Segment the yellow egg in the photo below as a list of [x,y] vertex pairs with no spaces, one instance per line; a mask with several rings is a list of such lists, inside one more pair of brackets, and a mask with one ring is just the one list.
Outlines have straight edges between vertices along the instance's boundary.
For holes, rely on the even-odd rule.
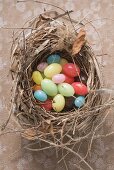
[[69,62],[64,58],[61,58],[60,61],[60,65],[63,66]]
[[40,72],[38,71],[34,71],[32,75],[32,77],[33,81],[37,84],[41,84],[41,82],[43,79],[43,78]]
[[48,78],[52,78],[54,75],[59,74],[62,70],[62,69],[61,65],[57,63],[52,63],[54,64],[51,64],[47,67],[46,67],[44,71],[44,75]]
[[56,112],[59,112],[63,110],[65,105],[65,98],[62,96],[64,95],[58,94],[53,98],[52,106],[53,108]]

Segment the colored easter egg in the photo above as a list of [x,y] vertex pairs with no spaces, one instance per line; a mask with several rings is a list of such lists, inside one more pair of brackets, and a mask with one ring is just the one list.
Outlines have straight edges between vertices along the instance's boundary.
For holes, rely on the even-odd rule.
[[44,102],[39,104],[41,108],[43,108],[47,111],[51,111],[52,109],[52,100],[49,99]]
[[41,90],[41,86],[36,84],[32,87],[33,92],[34,91]]
[[34,71],[32,75],[32,77],[33,81],[37,84],[41,84],[41,82],[43,79],[41,73],[38,71]]
[[74,82],[74,77],[70,77],[66,75],[65,76],[65,81],[64,82],[71,84]]
[[57,74],[52,77],[52,81],[57,84],[63,83],[65,80],[65,75],[63,74]]
[[42,79],[41,86],[42,88],[45,93],[50,96],[55,96],[56,95],[58,91],[57,86],[53,81],[48,79],[44,79],[43,81]]
[[80,82],[76,82],[72,83],[72,85],[73,89],[74,87],[75,93],[75,94],[85,96],[88,92],[87,86]]
[[37,100],[42,101],[42,102],[47,100],[47,96],[45,92],[41,90],[38,90],[34,92],[34,96]]
[[61,58],[60,61],[60,65],[63,66],[69,62],[64,58]]
[[47,63],[50,64],[55,63],[59,63],[60,61],[60,56],[57,54],[54,54],[50,55],[47,59]]
[[45,62],[40,63],[37,67],[37,71],[38,70],[41,72],[45,71],[43,70],[49,65]]
[[65,100],[65,105],[64,110],[67,111],[72,110],[74,106],[74,104],[75,98],[73,97],[66,97]]
[[63,110],[65,105],[65,99],[61,94],[57,94],[53,99],[52,105],[53,109],[57,112],[59,112]]
[[80,96],[76,98],[74,102],[75,106],[79,108],[83,106],[85,103],[85,98],[82,96]]
[[51,78],[55,75],[60,73],[62,70],[62,68],[60,64],[55,63],[51,64],[46,68],[45,67],[44,74],[47,78]]
[[68,63],[64,65],[63,68],[63,73],[70,77],[75,77],[79,75],[80,73],[80,69],[76,64],[70,63]]
[[66,83],[62,83],[58,85],[58,89],[59,93],[63,95],[64,96],[68,97],[73,96],[75,91],[74,90],[74,89],[70,84]]

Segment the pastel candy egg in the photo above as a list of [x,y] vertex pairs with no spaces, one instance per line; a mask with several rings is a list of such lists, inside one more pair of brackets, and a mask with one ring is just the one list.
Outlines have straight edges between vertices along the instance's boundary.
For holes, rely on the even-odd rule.
[[65,81],[64,82],[71,84],[74,82],[74,77],[70,77],[66,75],[65,76]]
[[65,81],[65,75],[63,74],[57,74],[52,77],[52,81],[57,84],[62,83]]
[[34,92],[34,96],[37,100],[42,101],[42,102],[47,100],[47,96],[45,92],[41,90],[38,90]]
[[43,70],[49,65],[45,62],[40,63],[37,67],[37,69],[41,72],[45,71]]
[[79,75],[80,73],[80,69],[76,64],[70,63],[68,63],[64,65],[63,68],[63,73],[70,77],[75,77]]
[[61,94],[57,94],[53,99],[52,105],[53,109],[57,112],[59,112],[63,110],[65,105],[65,99]]
[[72,85],[73,89],[74,87],[75,93],[75,94],[85,96],[88,92],[87,86],[80,82],[76,82],[72,83]]
[[59,63],[60,61],[60,56],[57,54],[54,54],[50,55],[47,59],[47,63],[50,64],[55,63]]
[[72,86],[70,84],[66,83],[62,83],[58,85],[58,87],[59,93],[63,95],[64,96],[69,97],[74,95],[74,90]]
[[85,98],[82,96],[80,96],[76,98],[74,102],[75,106],[79,108],[83,106],[85,103]]
[[53,81],[48,79],[44,79],[43,81],[42,79],[41,86],[42,88],[45,93],[50,96],[55,96],[56,95],[58,91],[57,86]]
[[60,65],[63,66],[69,62],[64,58],[61,58],[60,61]]
[[39,104],[41,108],[43,108],[47,111],[53,110],[52,109],[52,100],[49,99],[44,102]]
[[41,86],[36,84],[36,86],[35,84],[32,88],[33,91],[41,90]]
[[54,63],[52,64],[51,64],[47,67],[46,67],[44,71],[44,75],[48,78],[52,78],[54,75],[59,74],[62,70],[62,68],[60,64]]
[[34,71],[32,75],[32,78],[35,83],[40,85],[42,80],[43,80],[41,73],[38,71]]

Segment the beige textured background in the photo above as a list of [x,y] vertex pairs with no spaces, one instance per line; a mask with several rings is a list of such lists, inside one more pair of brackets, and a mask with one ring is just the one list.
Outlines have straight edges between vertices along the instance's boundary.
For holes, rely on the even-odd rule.
[[[108,55],[103,55],[103,68],[102,70],[103,74],[103,78],[108,88],[114,88],[114,68],[113,70],[114,64],[114,20],[108,20],[110,19],[114,19],[114,0],[54,0],[47,0],[48,3],[53,3],[60,6],[66,10],[73,10],[76,12],[72,15],[79,20],[86,16],[87,19],[92,20],[97,20],[92,22],[93,26],[96,28],[97,32],[94,29],[90,24],[86,27],[90,44],[92,45],[95,52],[98,56],[99,62],[101,62],[101,57],[100,55],[103,46],[103,53]],[[10,103],[10,94],[11,80],[9,76],[8,77],[10,62],[10,44],[12,40],[12,29],[2,29],[2,27],[14,28],[21,27],[26,21],[35,16],[43,12],[44,8],[48,10],[54,9],[53,7],[36,3],[31,0],[31,2],[23,3],[16,3],[16,0],[0,0],[0,127],[8,116],[9,109]],[[37,153],[34,153],[20,148],[28,143],[28,141],[22,140],[18,132],[16,135],[10,133],[6,135],[0,137],[0,170],[65,170],[64,164],[58,165],[57,162],[54,150],[49,150]],[[95,141],[93,146],[91,155],[88,160],[94,170],[114,170],[114,136],[109,137],[104,139],[99,139]],[[104,128],[100,129],[102,133],[108,132],[114,130],[114,120],[113,111],[109,115],[105,123]],[[69,170],[78,170],[75,164],[76,160],[75,156],[70,156],[67,163]],[[11,119],[7,128],[8,130],[15,129],[19,129],[13,118]]]

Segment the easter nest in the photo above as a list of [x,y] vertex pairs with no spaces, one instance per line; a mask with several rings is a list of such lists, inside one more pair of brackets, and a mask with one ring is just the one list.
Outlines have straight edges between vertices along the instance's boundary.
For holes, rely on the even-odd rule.
[[[64,14],[59,14],[55,11],[51,11],[40,15],[27,23],[27,26],[23,27],[19,33],[18,31],[18,36],[14,39],[12,47],[11,66],[11,71],[15,86],[13,86],[13,93],[14,95],[12,99],[14,114],[19,123],[22,130],[21,134],[25,138],[29,140],[36,140],[47,143],[55,147],[64,147],[68,148],[69,145],[87,138],[88,136],[92,136],[94,131],[105,115],[105,113],[109,108],[111,104],[111,100],[107,100],[103,93],[99,93],[99,91],[102,87],[102,82],[100,74],[99,66],[94,53],[92,49],[88,43],[84,29],[75,30],[72,24],[72,20],[69,16],[69,12],[65,12]],[[44,108],[40,106],[40,102],[36,101],[34,97],[32,88],[34,85],[32,78],[31,79],[33,71],[37,70],[37,65],[42,62],[45,62],[48,56],[52,54],[59,54],[70,63],[74,63],[80,68],[81,72],[85,77],[85,80],[82,79],[81,75],[78,76],[80,82],[86,81],[86,84],[88,89],[88,93],[85,97],[86,101],[83,107],[78,108],[74,107],[68,107],[64,108],[61,112],[52,111],[48,111]],[[81,23],[76,22],[75,24],[79,25],[81,29],[84,25]],[[72,105],[69,102],[68,106]]]

